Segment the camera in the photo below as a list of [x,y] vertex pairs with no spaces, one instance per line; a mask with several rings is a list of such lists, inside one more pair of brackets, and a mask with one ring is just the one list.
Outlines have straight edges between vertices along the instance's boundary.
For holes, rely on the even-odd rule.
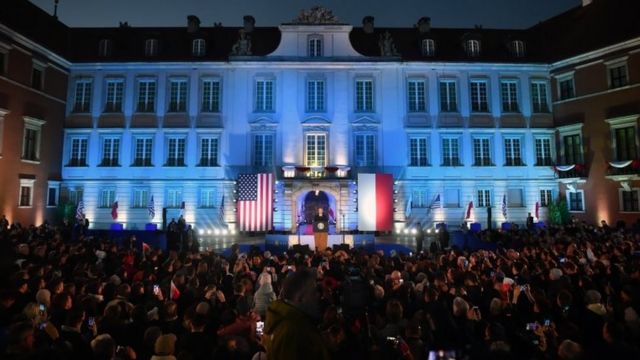
[[40,316],[44,316],[46,309],[45,305],[43,304],[39,304],[39,312]]
[[396,348],[399,343],[399,338],[397,337],[388,336],[387,338],[386,336],[386,340],[392,347]]
[[88,325],[91,327],[95,325],[95,318],[93,317],[89,317],[88,320]]
[[159,285],[155,284],[153,287],[153,291],[154,295],[158,295],[159,291]]
[[256,324],[256,334],[257,336],[261,336],[263,335],[264,327],[264,322],[262,321],[257,321]]
[[526,326],[526,330],[529,331],[536,331],[538,327],[538,324],[534,322],[535,323],[527,323]]

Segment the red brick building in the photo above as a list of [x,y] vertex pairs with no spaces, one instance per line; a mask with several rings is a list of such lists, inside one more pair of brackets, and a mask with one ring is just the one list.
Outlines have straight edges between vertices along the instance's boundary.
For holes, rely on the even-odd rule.
[[533,29],[538,32],[540,40],[548,42],[553,98],[553,111],[557,134],[557,172],[560,188],[560,194],[565,196],[571,213],[577,217],[590,223],[598,223],[603,220],[610,224],[621,220],[629,224],[636,221],[640,214],[640,171],[638,129],[638,121],[640,114],[640,26],[636,16],[640,13],[640,5],[637,1],[615,0],[583,1],[583,5],[544,22]]
[[0,214],[6,215],[10,222],[19,222],[23,224],[40,224],[46,219],[53,219],[58,204],[61,162],[63,125],[67,94],[68,62],[56,53],[63,46],[66,27],[46,13],[25,1],[9,1],[5,6],[10,6],[13,11],[0,11],[0,190]]

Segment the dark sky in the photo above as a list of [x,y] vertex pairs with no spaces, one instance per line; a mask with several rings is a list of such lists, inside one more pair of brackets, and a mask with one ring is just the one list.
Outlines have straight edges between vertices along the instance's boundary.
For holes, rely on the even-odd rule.
[[[288,22],[295,17],[301,9],[308,9],[315,5],[320,5],[332,10],[341,22],[359,26],[363,17],[367,15],[375,16],[375,25],[393,27],[409,27],[416,23],[420,16],[431,16],[433,27],[471,27],[478,23],[487,28],[525,28],[580,4],[582,0],[60,0],[58,14],[61,21],[72,27],[93,27],[116,26],[119,21],[128,21],[131,26],[186,26],[186,16],[192,14],[199,17],[203,26],[210,26],[215,22],[220,22],[226,26],[242,26],[242,15],[253,15],[256,19],[256,26],[273,26]],[[52,14],[54,0],[30,0]]]

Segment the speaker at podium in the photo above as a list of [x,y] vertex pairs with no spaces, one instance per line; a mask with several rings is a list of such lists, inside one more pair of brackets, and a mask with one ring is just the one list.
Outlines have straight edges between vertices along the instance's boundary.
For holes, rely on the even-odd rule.
[[324,209],[320,207],[317,211],[319,212],[314,216],[313,223],[313,227],[315,247],[316,251],[318,250],[323,251],[326,249],[328,241],[328,236],[329,224],[327,215],[324,214]]

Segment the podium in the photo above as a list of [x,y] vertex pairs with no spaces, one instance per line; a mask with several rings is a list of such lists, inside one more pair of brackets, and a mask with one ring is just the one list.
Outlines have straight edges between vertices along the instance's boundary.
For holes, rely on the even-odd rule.
[[315,245],[315,249],[318,250],[323,251],[327,248],[329,223],[326,219],[314,219],[313,225],[313,229]]

